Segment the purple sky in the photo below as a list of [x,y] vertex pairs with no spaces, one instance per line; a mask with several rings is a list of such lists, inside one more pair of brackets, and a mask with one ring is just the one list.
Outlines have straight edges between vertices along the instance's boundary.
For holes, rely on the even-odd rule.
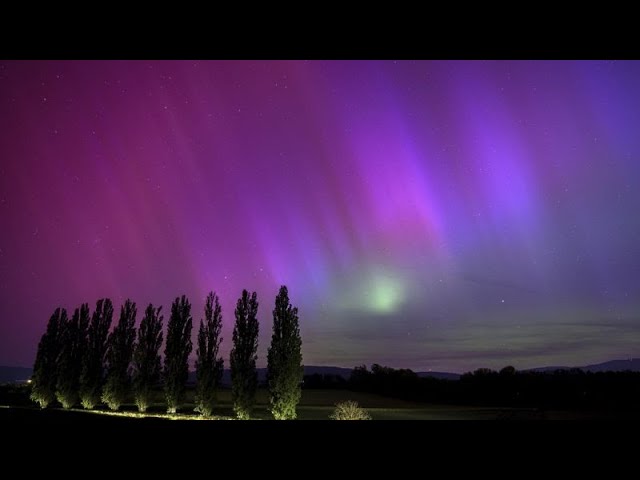
[[264,365],[278,285],[287,284],[292,302],[299,307],[305,364],[352,366],[376,362],[390,366],[463,372],[477,367],[579,365],[640,354],[640,62],[539,62],[442,62],[343,61],[335,62],[85,61],[0,62],[0,364],[32,366],[37,343],[53,310],[111,297],[117,308],[128,297],[137,302],[139,314],[149,302],[164,305],[166,323],[171,300],[184,293],[191,299],[196,327],[209,289],[217,292],[223,305],[225,362],[230,347],[234,305],[243,288],[258,291],[261,332],[258,365]]

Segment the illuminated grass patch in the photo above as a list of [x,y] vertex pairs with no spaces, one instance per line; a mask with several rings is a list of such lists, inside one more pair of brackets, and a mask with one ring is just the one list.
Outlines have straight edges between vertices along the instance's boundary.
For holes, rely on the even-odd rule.
[[205,417],[200,415],[186,414],[149,413],[131,412],[119,412],[103,410],[87,410],[75,409],[71,411],[96,414],[130,418],[137,418],[141,419],[150,418],[158,418],[168,420],[194,420],[198,421],[217,420],[234,420],[234,418],[225,416],[213,416]]

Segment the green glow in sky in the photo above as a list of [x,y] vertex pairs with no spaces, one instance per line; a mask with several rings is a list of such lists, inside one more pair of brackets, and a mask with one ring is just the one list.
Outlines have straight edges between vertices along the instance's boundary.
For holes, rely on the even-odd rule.
[[404,289],[402,283],[397,279],[384,275],[376,274],[373,278],[371,292],[369,296],[369,309],[381,313],[390,313],[396,310],[404,299]]
[[394,273],[380,267],[376,267],[357,273],[355,281],[345,284],[356,288],[345,287],[339,290],[340,301],[339,306],[344,309],[361,311],[382,314],[390,314],[396,311],[406,299],[406,293],[405,283]]

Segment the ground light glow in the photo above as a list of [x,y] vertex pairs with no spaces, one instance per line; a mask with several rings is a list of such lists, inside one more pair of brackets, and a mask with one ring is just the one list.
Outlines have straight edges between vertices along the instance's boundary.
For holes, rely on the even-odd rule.
[[179,414],[157,413],[121,412],[123,411],[93,410],[70,409],[64,411],[71,411],[95,414],[112,416],[130,418],[144,419],[147,418],[158,418],[166,420],[196,420],[200,421],[217,420],[235,420],[232,417],[218,416],[205,417],[200,415],[190,414]]

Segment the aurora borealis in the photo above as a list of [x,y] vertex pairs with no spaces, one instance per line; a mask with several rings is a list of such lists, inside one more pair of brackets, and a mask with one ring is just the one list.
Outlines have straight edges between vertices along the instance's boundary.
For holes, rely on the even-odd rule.
[[110,296],[117,308],[129,296],[142,311],[149,302],[163,305],[166,325],[171,300],[185,293],[193,303],[194,325],[200,320],[207,291],[215,290],[221,298],[224,320],[222,349],[227,363],[235,303],[243,288],[258,291],[260,329],[259,366],[264,366],[274,299],[280,285],[287,284],[292,302],[299,307],[304,364],[350,366],[374,362],[393,367],[460,372],[480,367],[582,365],[640,354],[640,62],[580,61],[4,61],[0,67],[0,365],[32,365],[37,343],[53,310]]

